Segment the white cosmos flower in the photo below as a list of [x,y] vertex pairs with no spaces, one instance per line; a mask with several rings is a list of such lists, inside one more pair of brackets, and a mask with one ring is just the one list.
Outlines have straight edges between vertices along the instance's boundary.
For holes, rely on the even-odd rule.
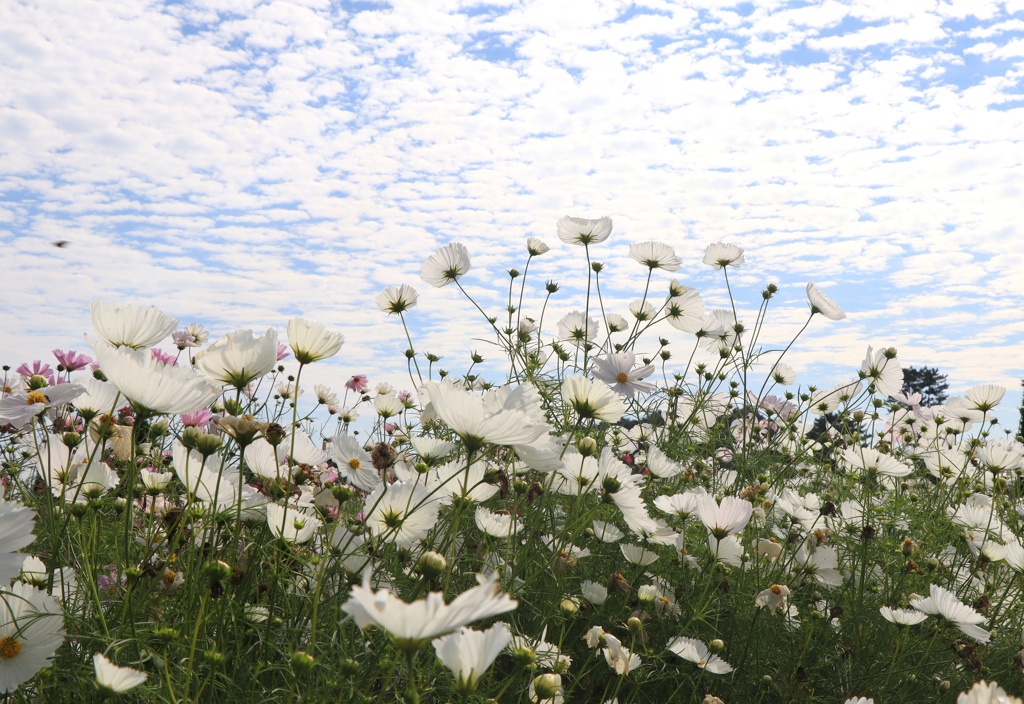
[[266,507],[267,522],[272,534],[290,544],[300,544],[308,541],[322,525],[322,521],[315,516],[307,513],[293,506],[284,506],[269,502]]
[[500,590],[496,573],[488,576],[477,575],[478,585],[465,592],[446,605],[442,592],[431,592],[423,599],[407,604],[385,588],[375,592],[369,586],[370,574],[366,572],[362,586],[353,586],[350,599],[341,607],[362,630],[373,625],[382,628],[400,649],[413,652],[432,640],[453,632],[473,622],[513,610],[518,603]]
[[788,365],[778,361],[774,366],[770,376],[774,382],[782,386],[789,386],[796,382],[796,373],[794,369]]
[[101,653],[95,653],[93,658],[96,682],[100,689],[113,694],[119,694],[124,693],[145,682],[148,674],[128,667],[120,667],[115,665]]
[[241,389],[253,381],[262,377],[273,370],[277,364],[278,337],[274,329],[268,329],[266,333],[257,337],[252,330],[244,329],[220,338],[205,350],[196,355],[195,364],[202,374],[212,380]]
[[451,451],[455,449],[455,444],[446,440],[424,436],[414,436],[409,439],[416,453],[422,461],[430,464],[439,461],[448,455]]
[[544,254],[550,250],[548,245],[538,238],[534,237],[530,237],[527,241],[527,249],[530,256],[539,256]]
[[901,391],[904,379],[903,371],[899,361],[895,356],[896,351],[892,348],[880,350],[877,353],[873,352],[873,348],[869,346],[864,360],[861,367],[862,378],[874,383],[876,391],[883,397],[893,396]]
[[[514,522],[512,516],[508,514],[495,513],[481,506],[477,506],[475,513],[475,522],[478,528],[483,532],[493,537],[502,538],[508,538],[511,534],[521,532],[524,527],[522,523]],[[511,530],[515,524],[515,531]]]
[[94,329],[101,340],[114,347],[128,347],[134,349],[142,349],[151,347],[168,337],[178,324],[177,319],[163,313],[154,306],[146,307],[128,304],[122,306],[112,303],[96,301],[89,305]]
[[621,643],[618,639],[609,634],[605,634],[605,642],[608,647],[604,648],[602,651],[609,666],[619,675],[624,675],[638,668],[642,663],[640,657],[632,653],[626,648]]
[[806,292],[810,309],[812,315],[819,313],[830,320],[837,321],[846,318],[846,313],[828,296],[817,287],[813,282],[809,282],[806,287]]
[[733,496],[724,497],[719,505],[711,495],[706,495],[699,498],[696,505],[696,512],[698,516],[712,534],[720,540],[728,535],[739,533],[745,528],[751,517],[753,508],[750,502]]
[[626,351],[608,354],[604,357],[598,357],[594,359],[594,366],[591,370],[592,376],[608,384],[618,393],[627,398],[633,398],[636,393],[648,393],[657,389],[655,385],[641,381],[655,372],[654,364],[648,364],[634,369],[635,357],[633,352]]
[[34,542],[35,537],[32,533],[35,520],[35,511],[17,502],[5,500],[0,496],[0,547],[0,584],[9,584],[11,579],[18,576],[26,556],[18,552]]
[[670,325],[676,329],[687,333],[696,334],[701,327],[705,314],[705,305],[699,293],[693,288],[681,285],[674,281],[670,291],[671,295],[665,305],[664,313]]
[[624,331],[628,329],[629,325],[626,319],[621,315],[614,313],[607,313],[605,318],[609,334],[612,334]]
[[608,595],[608,591],[606,587],[592,581],[583,581],[581,584],[581,594],[590,603],[598,606],[604,603],[607,599]]
[[755,598],[755,606],[761,608],[768,608],[773,616],[780,607],[786,614],[786,601],[790,591],[786,585],[773,584],[772,586],[759,593]]
[[582,312],[574,311],[565,315],[556,325],[559,339],[570,341],[578,345],[595,340],[599,330],[599,322],[592,318],[585,318]]
[[856,446],[848,448],[843,452],[842,458],[845,464],[852,470],[858,473],[875,473],[887,476],[898,477],[908,476],[913,469],[890,455],[884,454],[872,448]]
[[487,471],[487,463],[483,461],[475,461],[467,467],[466,462],[460,459],[446,463],[429,473],[428,486],[432,489],[436,489],[436,495],[441,498],[444,503],[449,503],[453,497],[460,497],[475,502],[484,502],[498,492],[498,487],[484,481]]
[[883,606],[879,609],[883,618],[899,626],[906,626],[915,625],[927,619],[927,614],[915,609],[906,609],[892,608],[887,606]]
[[115,387],[108,383],[99,380],[93,377],[88,377],[82,380],[81,384],[86,392],[75,398],[73,404],[82,416],[90,418],[100,414],[112,413],[116,408],[120,394]]
[[95,348],[97,362],[111,384],[132,402],[156,413],[169,414],[193,413],[206,407],[220,395],[222,386],[196,375],[190,368],[163,364],[145,351],[113,347],[100,343]]
[[973,686],[968,692],[960,694],[957,700],[957,704],[1022,704],[1022,700],[1016,697],[1010,695],[995,682],[988,683],[982,680],[973,685]]
[[32,419],[44,412],[67,403],[77,398],[85,392],[85,387],[78,384],[64,383],[29,391],[25,393],[10,394],[0,399],[0,426],[8,424],[12,425],[19,430],[30,423]]
[[714,243],[707,246],[705,250],[702,262],[716,269],[721,269],[726,266],[739,266],[745,262],[744,251],[743,249],[735,245],[723,243]]
[[646,266],[650,269],[661,269],[667,271],[677,271],[681,265],[681,261],[670,246],[662,243],[650,241],[630,245],[629,256],[636,261]]
[[702,641],[686,637],[676,637],[668,642],[667,648],[682,659],[692,662],[708,672],[716,674],[726,674],[734,670],[730,664],[710,652],[708,648]]
[[364,504],[366,514],[365,525],[372,535],[388,540],[403,548],[410,548],[424,538],[435,525],[438,517],[439,497],[424,487],[422,483],[412,482],[397,482],[390,485],[380,483],[367,497]]
[[477,631],[464,627],[451,634],[434,640],[432,644],[438,657],[444,665],[452,671],[456,678],[456,691],[464,695],[475,691],[480,678],[501,652],[512,641],[512,635],[506,624],[499,622],[486,631]]
[[0,670],[0,693],[10,693],[49,664],[64,639],[63,619],[57,602],[46,593],[32,586],[18,582],[0,593]]
[[629,563],[642,566],[646,566],[651,564],[658,559],[658,555],[652,551],[645,550],[643,547],[626,543],[620,543],[620,550],[622,554]]
[[399,286],[389,286],[376,295],[375,301],[377,305],[381,310],[390,314],[400,314],[413,307],[418,303],[418,294],[411,286],[403,284]]
[[986,384],[973,387],[964,394],[964,400],[967,405],[974,410],[986,412],[992,409],[1000,403],[1006,390],[1005,388],[997,385],[989,384]]
[[617,393],[605,385],[596,383],[587,377],[578,374],[567,376],[564,380],[561,387],[563,400],[571,407],[580,418],[585,419],[590,418],[612,423],[618,422],[626,411],[625,405]]
[[940,586],[932,584],[930,588],[930,596],[925,598],[910,600],[910,606],[926,614],[940,615],[955,626],[965,634],[981,643],[987,643],[990,639],[990,633],[979,627],[979,624],[985,621],[985,617],[959,601],[955,594]]
[[608,543],[616,543],[626,536],[618,527],[611,523],[597,520],[593,520],[593,529],[597,538],[603,542]]
[[471,392],[464,391],[450,384],[429,382],[421,393],[426,393],[437,417],[463,438],[466,443],[477,448],[486,443],[501,445],[524,445],[533,443],[549,433],[549,427],[532,414],[520,409],[498,406]]
[[357,439],[339,431],[327,445],[327,452],[337,465],[340,474],[356,487],[364,491],[373,491],[381,482],[380,476],[372,463],[372,459]]
[[452,242],[437,250],[424,262],[421,272],[421,278],[430,285],[434,287],[442,287],[456,281],[470,270],[471,265],[470,256],[468,250],[462,243]]
[[287,333],[288,341],[296,360],[301,364],[307,364],[331,357],[336,354],[344,342],[343,334],[328,331],[323,324],[300,317],[295,317],[289,320],[287,327]]
[[612,219],[606,216],[598,219],[588,219],[564,216],[556,223],[558,238],[566,243],[585,246],[602,242],[608,239],[612,231]]

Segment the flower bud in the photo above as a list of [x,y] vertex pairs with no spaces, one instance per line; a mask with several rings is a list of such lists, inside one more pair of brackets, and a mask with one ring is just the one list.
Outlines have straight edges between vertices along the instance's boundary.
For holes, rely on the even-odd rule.
[[417,571],[425,577],[430,578],[436,577],[444,572],[447,567],[447,562],[444,556],[437,552],[433,551],[429,551],[422,554],[417,563]]
[[641,619],[635,616],[632,616],[627,621],[627,627],[631,633],[640,633],[643,629],[643,623]]
[[198,441],[202,433],[198,428],[190,426],[185,428],[182,432],[180,438],[181,443],[186,447],[190,449],[196,449]]
[[295,651],[290,658],[290,662],[293,669],[297,674],[308,674],[313,668],[315,664],[315,660],[313,656],[303,651]]
[[713,652],[720,652],[724,649],[725,645],[723,640],[719,639],[712,639],[709,644],[709,649]]
[[224,665],[227,660],[227,656],[223,653],[216,651],[208,650],[203,653],[204,660],[213,667],[219,667]]
[[270,423],[264,433],[264,436],[268,443],[276,447],[286,438],[287,434],[284,428],[280,425],[276,423]]
[[562,692],[562,684],[560,675],[552,673],[547,673],[537,676],[533,681],[533,685],[534,691],[537,697],[542,700],[549,699],[553,699]]
[[585,457],[595,456],[597,453],[597,441],[590,437],[583,437],[577,444],[577,448],[581,455]]
[[216,435],[203,433],[199,436],[196,442],[196,449],[205,458],[215,453],[219,450],[221,443],[220,437]]
[[579,604],[574,599],[566,598],[561,601],[560,606],[562,613],[568,616],[575,615],[579,610]]
[[82,437],[79,433],[72,431],[63,434],[62,439],[63,444],[70,449],[73,449],[81,443]]
[[209,562],[206,567],[207,575],[212,582],[222,582],[231,576],[232,571],[229,564],[221,560]]

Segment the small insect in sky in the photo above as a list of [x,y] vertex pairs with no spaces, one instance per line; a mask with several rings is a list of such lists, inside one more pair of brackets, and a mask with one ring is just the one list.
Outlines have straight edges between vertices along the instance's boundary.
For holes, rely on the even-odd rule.
[[54,246],[58,248],[64,248],[68,246],[71,242],[64,240],[57,240],[50,243]]

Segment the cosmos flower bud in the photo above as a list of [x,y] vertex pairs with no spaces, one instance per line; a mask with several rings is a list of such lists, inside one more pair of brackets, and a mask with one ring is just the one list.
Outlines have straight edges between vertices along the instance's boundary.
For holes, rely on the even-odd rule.
[[296,651],[291,655],[290,660],[291,666],[297,674],[307,674],[312,670],[315,664],[315,660],[313,656],[303,651]]
[[355,493],[353,489],[347,485],[343,484],[336,484],[331,487],[331,494],[333,498],[341,504],[345,503],[355,495]]
[[76,447],[81,443],[82,437],[79,433],[72,431],[63,434],[62,439],[62,443],[67,447],[71,449]]
[[562,684],[560,675],[552,673],[546,673],[536,677],[533,681],[533,685],[534,691],[537,697],[542,700],[549,699],[553,699],[561,693],[562,689]]
[[221,560],[216,560],[207,564],[206,569],[207,575],[212,582],[221,582],[230,577],[232,571],[229,564]]
[[709,642],[709,649],[714,652],[719,652],[723,650],[725,646],[724,641],[720,639],[714,639]]
[[434,551],[427,551],[421,556],[417,563],[417,571],[425,577],[432,578],[441,574],[447,569],[447,562],[444,556]]
[[592,437],[584,437],[577,444],[577,448],[581,455],[585,457],[595,456],[597,453],[597,443]]
[[640,633],[643,629],[643,623],[641,619],[635,616],[627,619],[627,626],[631,633]]
[[287,436],[285,429],[280,425],[276,423],[270,423],[264,433],[264,436],[268,443],[275,447],[279,445]]
[[195,449],[201,453],[205,459],[219,450],[221,444],[221,440],[219,436],[205,433],[200,435],[196,441]]

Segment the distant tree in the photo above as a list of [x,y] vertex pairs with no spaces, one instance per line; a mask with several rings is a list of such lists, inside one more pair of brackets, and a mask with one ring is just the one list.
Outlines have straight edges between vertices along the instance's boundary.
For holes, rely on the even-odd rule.
[[905,395],[914,392],[920,393],[922,398],[921,405],[930,406],[944,403],[948,399],[947,389],[948,391],[947,375],[941,374],[937,368],[927,367],[911,367],[904,368],[904,381],[902,390]]

